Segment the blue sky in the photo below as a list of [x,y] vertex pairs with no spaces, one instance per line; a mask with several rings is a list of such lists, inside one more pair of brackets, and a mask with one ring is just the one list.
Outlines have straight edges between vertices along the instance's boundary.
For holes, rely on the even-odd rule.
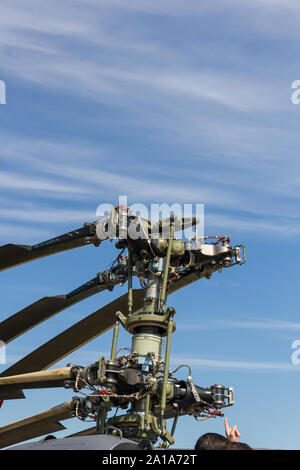
[[[300,79],[299,64],[299,2],[290,0],[197,1],[99,0],[26,0],[2,0],[0,20],[0,79],[6,82],[6,104],[0,107],[0,243],[35,243],[80,226],[83,222],[94,220],[97,206],[104,202],[117,203],[119,195],[127,194],[129,203],[205,203],[205,234],[229,234],[234,244],[245,243],[247,250],[247,263],[215,274],[211,280],[203,280],[170,297],[168,303],[176,308],[177,331],[174,335],[172,349],[174,364],[191,363],[194,381],[203,387],[218,382],[234,386],[236,404],[226,412],[230,423],[239,425],[242,440],[256,447],[300,449],[298,427],[300,412],[298,405],[300,367],[291,363],[291,343],[300,338],[298,272],[299,254],[297,242],[300,232],[299,198],[300,167],[298,151],[300,144],[300,106],[292,104],[292,82]],[[106,268],[115,254],[113,246],[104,244],[99,248],[87,247],[40,260],[2,273],[1,294],[3,319],[43,296],[66,293]],[[102,293],[62,313],[11,343],[6,349],[10,364],[125,291],[118,287],[112,294]],[[26,400],[5,403],[0,412],[0,424],[4,425],[51,407],[71,398],[70,391],[26,391]],[[223,432],[223,420],[212,420],[200,423],[187,416],[179,423],[176,435],[176,447],[191,447],[199,435],[209,431]],[[112,333],[108,332],[58,364],[94,362],[102,352],[109,352]],[[83,424],[74,420],[64,423],[68,428],[61,436],[83,428]],[[122,331],[119,345],[130,346],[128,334]]]

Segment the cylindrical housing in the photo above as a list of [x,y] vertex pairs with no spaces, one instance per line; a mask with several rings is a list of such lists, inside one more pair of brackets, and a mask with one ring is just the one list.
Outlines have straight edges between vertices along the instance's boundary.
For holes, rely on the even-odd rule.
[[151,272],[150,274],[149,272],[147,285],[144,297],[144,306],[143,310],[151,313],[155,313],[155,312],[158,308],[158,303],[160,292],[160,285],[161,281],[160,277],[154,276]]
[[142,332],[134,335],[132,339],[132,350],[136,352],[140,356],[146,356],[151,352],[156,360],[162,360],[162,353],[164,341],[162,337],[158,334],[145,332],[143,334]]
[[145,294],[145,298],[147,299],[149,298],[154,299],[158,299],[159,295],[160,287],[160,278],[154,276],[150,274],[148,277],[148,281]]

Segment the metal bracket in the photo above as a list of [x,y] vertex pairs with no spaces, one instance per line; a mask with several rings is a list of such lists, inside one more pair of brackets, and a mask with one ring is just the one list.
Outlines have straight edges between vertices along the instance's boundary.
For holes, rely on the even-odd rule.
[[[245,263],[246,261],[245,246],[243,245],[237,245],[235,246],[236,254],[236,258],[237,262],[232,265],[238,264],[241,265]],[[242,249],[242,259],[241,256],[241,247]]]

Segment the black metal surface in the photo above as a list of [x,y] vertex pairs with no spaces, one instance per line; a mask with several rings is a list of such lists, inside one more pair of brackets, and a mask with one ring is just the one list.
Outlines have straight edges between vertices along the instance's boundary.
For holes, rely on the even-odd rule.
[[8,389],[5,391],[3,391],[3,399],[2,397],[2,393],[0,400],[4,400],[19,399],[24,399],[25,397],[24,393],[23,392],[20,388],[13,387],[8,390]]

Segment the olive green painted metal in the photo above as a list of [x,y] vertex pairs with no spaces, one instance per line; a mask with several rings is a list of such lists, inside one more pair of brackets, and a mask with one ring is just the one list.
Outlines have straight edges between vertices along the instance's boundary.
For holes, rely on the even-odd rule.
[[173,317],[175,313],[175,311],[173,308],[169,308],[168,311],[169,315],[168,324],[167,336],[166,345],[165,357],[164,366],[163,385],[161,399],[161,414],[162,418],[163,418],[166,407],[167,384],[169,369],[170,358],[171,344],[171,338],[173,330]]
[[110,359],[113,361],[114,359],[115,361],[116,355],[117,342],[119,331],[119,323],[118,320],[115,324],[113,336],[113,341],[112,346]]
[[171,222],[170,233],[170,238],[168,244],[167,254],[166,256],[164,269],[162,286],[161,291],[161,296],[160,303],[161,301],[162,310],[165,311],[166,305],[166,300],[167,294],[166,292],[167,284],[169,276],[170,260],[172,251],[172,247],[174,235],[174,222],[175,221]]

